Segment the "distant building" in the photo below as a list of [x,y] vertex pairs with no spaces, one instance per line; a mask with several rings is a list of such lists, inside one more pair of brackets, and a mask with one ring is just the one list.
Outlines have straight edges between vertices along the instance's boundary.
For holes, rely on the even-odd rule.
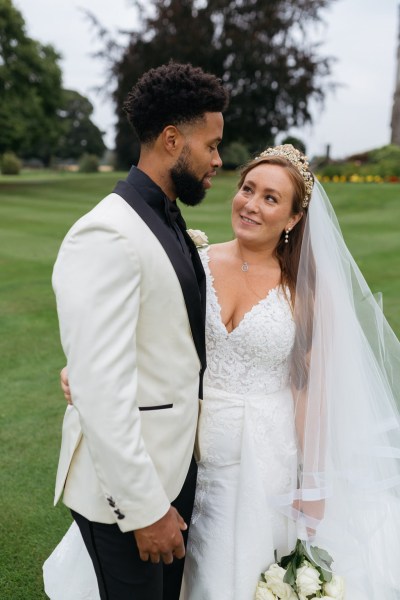
[[399,7],[399,24],[398,39],[397,60],[397,64],[396,77],[394,98],[392,111],[391,126],[391,143],[395,144],[400,146],[400,4]]

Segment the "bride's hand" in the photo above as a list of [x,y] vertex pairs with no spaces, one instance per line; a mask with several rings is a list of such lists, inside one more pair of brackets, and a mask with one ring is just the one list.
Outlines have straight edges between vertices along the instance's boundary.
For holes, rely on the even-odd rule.
[[67,367],[66,366],[61,370],[60,375],[60,384],[66,400],[69,405],[73,405],[69,384]]
[[303,530],[303,534],[306,534],[306,538],[311,544],[312,543],[316,535],[319,523],[323,520],[325,511],[325,499],[319,500],[310,500],[306,501],[295,500],[292,505],[297,515],[297,520]]

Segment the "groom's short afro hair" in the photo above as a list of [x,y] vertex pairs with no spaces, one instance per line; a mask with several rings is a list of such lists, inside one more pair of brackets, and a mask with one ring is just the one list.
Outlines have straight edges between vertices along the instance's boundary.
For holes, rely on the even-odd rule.
[[172,61],[167,64],[147,71],[138,81],[131,90],[123,107],[129,121],[142,143],[150,143],[154,141],[166,126],[193,122],[202,118],[205,112],[223,112],[228,105],[228,92],[217,77],[189,64],[180,64]]

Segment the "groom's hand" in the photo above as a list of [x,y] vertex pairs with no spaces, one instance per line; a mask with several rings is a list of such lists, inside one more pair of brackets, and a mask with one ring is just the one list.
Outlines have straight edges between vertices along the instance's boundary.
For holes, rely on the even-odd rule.
[[67,367],[65,367],[61,370],[60,375],[60,385],[63,392],[66,400],[69,405],[73,404],[72,400],[71,395],[68,378],[68,374]]
[[187,530],[187,526],[183,519],[175,508],[171,506],[167,513],[161,519],[149,526],[134,531],[134,533],[139,551],[140,557],[144,562],[150,560],[154,563],[158,563],[161,559],[164,563],[169,564],[173,562],[173,558],[183,558],[185,555],[185,550],[183,538],[181,531]]

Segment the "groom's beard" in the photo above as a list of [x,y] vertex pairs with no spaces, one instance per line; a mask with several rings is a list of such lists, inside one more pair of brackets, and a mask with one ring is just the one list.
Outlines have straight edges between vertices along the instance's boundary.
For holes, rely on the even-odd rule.
[[180,201],[189,206],[194,206],[199,204],[204,198],[207,190],[204,188],[203,179],[199,180],[191,169],[189,161],[190,154],[190,150],[188,147],[184,147],[181,154],[173,167],[171,168],[170,173],[175,189],[176,194]]

